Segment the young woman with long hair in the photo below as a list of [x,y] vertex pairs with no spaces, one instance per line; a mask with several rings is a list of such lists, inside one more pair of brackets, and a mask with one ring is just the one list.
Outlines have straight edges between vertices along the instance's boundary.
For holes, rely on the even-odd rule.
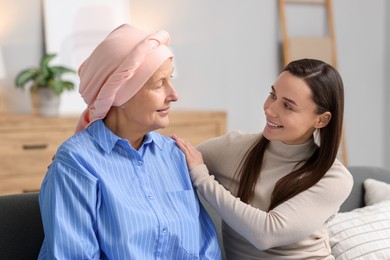
[[327,224],[338,211],[340,206],[349,195],[353,182],[351,174],[337,159],[343,124],[344,96],[343,83],[339,73],[327,63],[313,59],[302,59],[289,63],[271,87],[269,96],[264,103],[266,122],[263,132],[250,134],[234,131],[223,136],[203,142],[195,149],[192,145],[176,136],[173,137],[186,156],[193,184],[223,218],[223,237],[226,256],[230,259],[334,259],[330,251]]

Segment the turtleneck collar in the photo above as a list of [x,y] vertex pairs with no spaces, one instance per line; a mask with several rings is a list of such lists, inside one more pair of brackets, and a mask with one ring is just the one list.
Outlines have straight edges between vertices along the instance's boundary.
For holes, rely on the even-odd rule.
[[286,144],[280,141],[270,141],[269,146],[268,148],[270,153],[280,156],[282,158],[284,158],[289,161],[300,161],[307,158],[312,155],[312,154],[318,146],[317,145],[314,140],[314,138],[312,138],[303,144],[293,145]]

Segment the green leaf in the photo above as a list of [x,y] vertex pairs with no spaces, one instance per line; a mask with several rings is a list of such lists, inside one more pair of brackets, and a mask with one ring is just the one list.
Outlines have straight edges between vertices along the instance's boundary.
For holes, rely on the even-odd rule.
[[53,85],[52,83],[51,86],[53,90],[56,95],[60,95],[63,91],[63,86],[62,81],[53,81]]
[[51,60],[57,55],[55,54],[45,54],[42,58],[40,62],[40,67],[41,69],[45,69],[48,68],[48,65]]
[[75,86],[73,82],[67,81],[63,81],[63,88],[67,90],[74,90]]
[[52,79],[49,77],[45,77],[42,73],[42,71],[40,71],[40,72],[35,79],[35,83],[37,84],[37,87],[44,87],[48,85],[50,80]]
[[15,83],[16,87],[24,88],[25,84],[31,80],[35,80],[38,77],[39,73],[39,69],[35,68],[32,68],[23,70],[19,73],[18,73],[15,79]]
[[48,63],[57,55],[55,54],[45,54],[42,58],[40,63],[40,67],[45,78],[49,77],[51,73]]
[[56,76],[60,76],[65,73],[71,73],[75,74],[76,72],[76,71],[70,68],[62,66],[52,66],[51,68],[51,72]]
[[73,90],[74,88],[74,83],[73,83],[69,81],[65,81],[59,80],[61,81],[55,80],[54,80],[50,82],[50,86],[53,90],[55,94],[59,95],[65,90]]
[[24,88],[27,82],[32,81],[30,90],[33,92],[40,88],[50,87],[58,96],[65,90],[73,90],[75,87],[74,83],[70,81],[62,80],[61,76],[66,73],[77,74],[77,71],[71,68],[63,66],[50,66],[49,64],[52,59],[57,55],[55,54],[45,54],[42,58],[40,62],[40,66],[35,68],[27,69],[23,70],[16,76],[15,81],[15,85],[18,87]]

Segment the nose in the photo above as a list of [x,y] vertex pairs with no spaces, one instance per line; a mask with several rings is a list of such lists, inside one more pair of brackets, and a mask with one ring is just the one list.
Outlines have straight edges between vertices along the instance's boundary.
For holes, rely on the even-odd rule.
[[267,116],[272,117],[277,117],[277,113],[276,104],[275,100],[273,103],[271,100],[267,100],[264,104],[264,111]]
[[179,98],[179,96],[176,90],[173,85],[174,84],[169,84],[168,89],[167,97],[169,102],[176,102]]

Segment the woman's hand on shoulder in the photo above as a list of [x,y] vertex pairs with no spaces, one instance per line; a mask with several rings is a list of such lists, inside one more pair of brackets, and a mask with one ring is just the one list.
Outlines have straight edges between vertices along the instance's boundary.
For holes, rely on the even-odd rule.
[[191,170],[197,166],[203,164],[203,160],[202,155],[190,142],[186,141],[175,135],[171,135],[171,138],[173,138],[178,146],[182,151],[185,154],[187,163],[189,170]]

